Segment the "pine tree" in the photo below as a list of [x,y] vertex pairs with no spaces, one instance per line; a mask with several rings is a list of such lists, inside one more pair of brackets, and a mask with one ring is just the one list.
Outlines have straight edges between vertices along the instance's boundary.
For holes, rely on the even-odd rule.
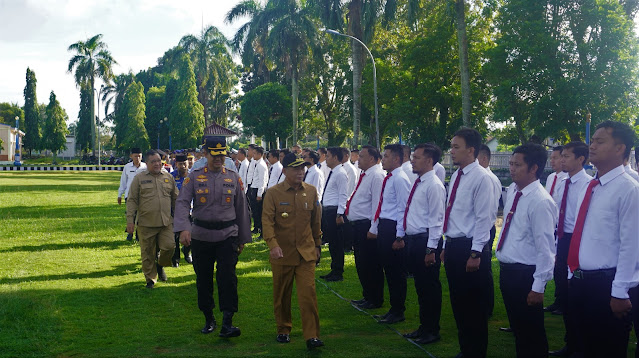
[[[171,106],[168,119],[174,147],[179,148],[184,148],[195,147],[200,144],[203,135],[205,123],[204,118],[203,106],[198,100],[198,95],[193,67],[189,58],[186,54],[182,54],[178,77],[177,89],[175,98]],[[167,96],[169,91],[167,90]]]
[[36,86],[37,82],[35,73],[27,67],[26,76],[26,85],[23,93],[24,93],[25,104],[23,108],[25,113],[25,126],[24,130],[25,134],[23,141],[24,148],[29,151],[29,156],[32,156],[32,150],[42,149],[41,121],[38,107],[36,91]]
[[145,103],[144,86],[139,82],[135,81],[127,87],[122,105],[122,111],[126,114],[128,119],[126,128],[124,132],[124,138],[120,143],[121,147],[118,149],[123,150],[133,147],[137,147],[145,150],[149,148],[149,138],[146,130],[144,124],[146,118],[145,111]]
[[45,149],[51,150],[54,156],[53,163],[56,164],[57,160],[57,152],[66,148],[66,135],[68,132],[66,125],[64,112],[53,91],[51,91],[49,103],[47,107],[47,119],[45,129],[45,137],[44,135]]
[[80,108],[78,116],[78,122],[76,136],[76,146],[82,153],[86,153],[92,148],[91,121],[91,88],[87,85],[82,85],[80,92]]

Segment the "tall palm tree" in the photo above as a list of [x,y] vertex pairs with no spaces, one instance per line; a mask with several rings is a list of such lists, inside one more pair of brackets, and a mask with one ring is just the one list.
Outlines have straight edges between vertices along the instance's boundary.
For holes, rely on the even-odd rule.
[[244,17],[249,17],[249,21],[240,27],[231,41],[232,49],[241,56],[242,64],[248,68],[252,67],[256,74],[266,76],[266,82],[270,82],[270,65],[266,58],[265,48],[266,38],[268,34],[268,24],[262,15],[264,8],[259,0],[243,0],[230,10],[226,15],[225,22],[230,24]]
[[192,35],[186,35],[180,40],[179,45],[184,51],[189,54],[193,63],[196,77],[196,84],[198,91],[198,101],[204,106],[204,116],[206,121],[211,119],[210,101],[216,93],[227,92],[234,86],[234,69],[233,62],[228,49],[228,41],[224,35],[214,26],[210,26],[202,31],[200,37]]
[[[127,89],[131,83],[135,82],[135,76],[130,72],[126,74],[120,74],[114,77],[112,83],[105,86],[102,92],[102,101],[104,102],[105,110],[105,120],[114,123],[114,134],[118,143],[124,140],[126,133],[123,132],[126,128],[128,121],[128,116],[126,113],[122,113],[121,109]],[[107,113],[112,106],[113,109],[111,113]]]
[[75,68],[74,74],[76,85],[81,88],[82,84],[88,84],[92,91],[91,102],[91,125],[93,150],[94,156],[97,146],[96,140],[95,101],[94,91],[96,78],[101,78],[105,83],[109,84],[113,76],[112,66],[117,64],[108,50],[107,45],[102,40],[102,34],[98,34],[85,41],[79,41],[69,46],[67,51],[74,51],[75,55],[70,60],[68,66],[68,72],[72,73]]

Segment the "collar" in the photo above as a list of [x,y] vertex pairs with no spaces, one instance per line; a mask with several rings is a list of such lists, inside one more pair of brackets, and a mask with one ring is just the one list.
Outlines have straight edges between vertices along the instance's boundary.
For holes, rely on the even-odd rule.
[[605,185],[610,182],[617,177],[625,173],[625,170],[623,165],[621,165],[613,169],[604,175],[598,178],[600,182],[600,185]]
[[[286,180],[281,183],[284,186],[284,190],[287,191],[293,189],[294,191],[294,189]],[[304,190],[307,189],[308,186],[309,185],[303,182],[301,183],[301,187],[298,191]]]
[[573,184],[581,180],[587,179],[588,178],[588,174],[584,171],[586,170],[582,168],[580,171],[571,177],[567,177],[562,180],[570,180]]
[[462,171],[463,171],[464,175],[466,175],[471,171],[476,168],[479,167],[479,164],[477,159],[475,159],[475,161],[466,166]]
[[[523,196],[527,196],[530,193],[541,187],[541,184],[539,179],[538,179],[529,184],[524,188],[521,191]],[[515,183],[515,187],[516,191],[519,191],[519,189],[517,185]]]
[[368,170],[363,171],[363,173],[368,175],[379,170],[379,168],[377,164],[376,164],[367,169]]
[[420,177],[420,181],[423,182],[427,181],[429,177],[431,177],[430,179],[432,180],[437,177],[434,169],[427,172],[421,176]]
[[399,174],[399,172],[403,172],[403,170],[401,166],[395,169],[391,172],[393,175],[394,176]]

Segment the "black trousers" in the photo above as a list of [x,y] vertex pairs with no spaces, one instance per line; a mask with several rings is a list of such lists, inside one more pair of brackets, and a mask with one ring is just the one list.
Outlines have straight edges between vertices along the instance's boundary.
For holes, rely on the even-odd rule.
[[533,275],[537,266],[532,265],[514,264],[508,264],[502,263],[500,266],[500,285],[503,299],[509,321],[515,337],[516,349],[517,357],[548,357],[548,344],[544,324],[544,313],[542,304],[533,306],[527,305],[527,298],[533,283]]
[[567,302],[568,278],[568,268],[567,261],[572,233],[565,233],[562,238],[558,238],[557,245],[555,265],[553,274],[556,288],[555,289],[555,303],[559,305],[565,312]]
[[[380,219],[378,225],[377,247],[385,275],[389,290],[390,302],[391,307],[390,312],[396,314],[402,314],[405,310],[405,305],[407,290],[407,283],[405,267],[406,255],[409,248],[406,247],[401,250],[393,250],[392,245],[396,238],[396,221],[387,219]],[[409,246],[408,241],[405,246]]]
[[632,327],[632,316],[629,315],[623,319],[619,319],[614,316],[610,306],[612,282],[614,278],[614,272],[606,274],[602,270],[590,272],[590,277],[580,279],[575,277],[569,280],[567,312],[569,325],[578,329],[566,330],[579,336],[573,339],[568,338],[568,342],[576,342],[578,352],[583,352],[585,357],[603,357],[610,358],[627,356],[629,334]]
[[352,226],[348,224],[348,220],[344,215],[345,224],[340,226],[339,229],[339,233],[342,237],[345,252],[349,252],[353,251],[354,239],[354,235]]
[[257,196],[258,188],[249,188],[248,192],[248,196],[249,204],[251,208],[251,213],[253,220],[255,229],[259,229],[261,232],[262,226],[262,214],[263,202],[257,200]]
[[494,291],[495,293],[492,265],[492,250],[495,237],[496,233],[496,228],[497,227],[493,226],[490,231],[489,236],[489,240],[482,252],[481,260],[488,263],[488,270],[487,283],[488,287],[485,291],[485,298],[489,317],[493,315],[494,307]]
[[[137,226],[135,229],[135,237],[136,241],[139,241],[137,229]],[[126,214],[126,207],[127,199],[129,198],[125,198],[125,216]],[[136,222],[137,211],[136,213],[135,211],[134,216],[134,222]],[[125,228],[125,233],[126,231],[126,226]]]
[[225,240],[220,242],[210,242],[198,240],[194,238],[191,242],[193,261],[193,265],[196,276],[196,283],[198,299],[198,307],[205,315],[210,314],[215,306],[213,296],[214,288],[213,278],[216,261],[217,263],[217,271],[215,277],[217,283],[219,304],[220,311],[237,312],[238,308],[236,265],[238,261],[237,241],[237,237],[230,237]]
[[354,255],[356,268],[362,288],[363,299],[376,305],[384,302],[384,273],[383,269],[377,248],[377,239],[367,239],[367,234],[370,228],[371,220],[362,220],[355,222],[349,222],[352,228],[353,236]]
[[458,330],[458,338],[461,351],[464,357],[486,357],[488,334],[488,309],[485,298],[488,287],[488,267],[491,263],[486,260],[481,260],[479,270],[474,272],[466,272],[466,265],[470,255],[472,238],[447,238],[444,262],[449,288],[451,305]]
[[[632,305],[632,317],[633,325],[635,329],[635,337],[639,343],[639,286],[630,289],[629,294],[631,299]],[[635,358],[639,358],[639,344],[635,350]]]
[[[174,254],[172,260],[179,263],[180,259],[180,240],[179,242],[180,233],[175,233],[175,249]],[[191,246],[183,246],[183,249],[185,253],[185,258],[191,250]]]
[[436,261],[434,265],[430,266],[425,266],[425,259],[428,237],[428,232],[422,234],[405,236],[404,240],[407,242],[409,250],[408,265],[414,277],[414,283],[418,298],[420,325],[424,333],[429,333],[435,335],[439,334],[442,300],[442,286],[439,278],[441,264],[440,255],[442,248],[443,240],[440,239],[435,255]]
[[329,245],[329,250],[331,257],[331,272],[335,275],[342,276],[344,271],[344,247],[343,238],[340,234],[339,229],[336,223],[337,210],[337,206],[330,206],[328,207],[324,207],[322,213],[322,231],[325,238]]

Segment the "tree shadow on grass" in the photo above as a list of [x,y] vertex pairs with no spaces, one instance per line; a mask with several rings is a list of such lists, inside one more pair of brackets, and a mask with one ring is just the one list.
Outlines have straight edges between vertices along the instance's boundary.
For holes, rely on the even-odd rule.
[[19,284],[25,282],[56,281],[55,280],[86,279],[104,278],[112,276],[122,276],[130,274],[135,271],[140,271],[140,263],[132,263],[130,264],[113,266],[113,268],[108,270],[96,271],[81,273],[71,273],[55,275],[41,275],[10,278],[0,278],[0,284]]
[[98,249],[113,250],[118,249],[124,246],[130,246],[130,243],[123,240],[119,241],[114,241],[109,241],[76,242],[54,243],[35,245],[12,246],[8,248],[0,249],[0,253],[17,252],[33,252],[57,250],[76,249]]
[[49,219],[66,218],[93,218],[98,217],[101,219],[118,218],[122,220],[125,207],[116,208],[112,205],[94,205],[90,206],[68,205],[57,205],[55,206],[18,206],[4,207],[0,208],[0,216],[4,219],[38,219],[45,218]]

